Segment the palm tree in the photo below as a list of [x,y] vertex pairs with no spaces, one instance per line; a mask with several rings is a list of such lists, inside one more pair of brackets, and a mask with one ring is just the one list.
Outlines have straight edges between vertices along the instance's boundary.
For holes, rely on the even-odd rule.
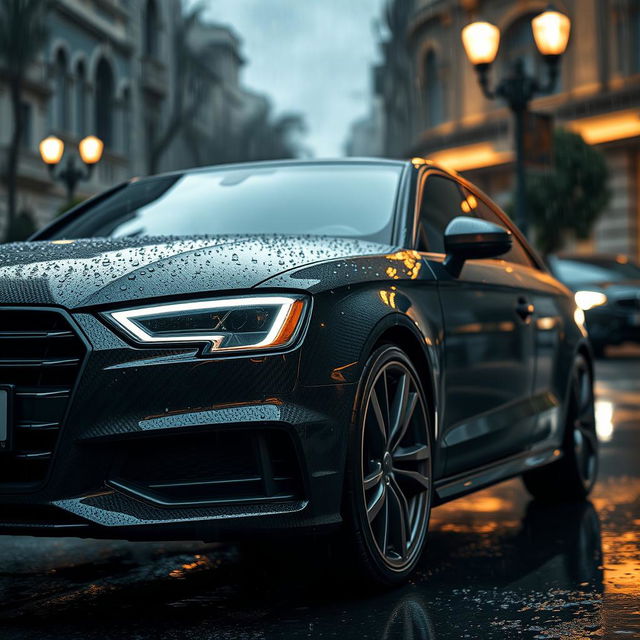
[[260,128],[253,137],[253,159],[260,160],[283,159],[301,157],[310,153],[301,145],[301,138],[307,129],[304,117],[298,113],[286,113],[274,119],[269,119],[262,123]]
[[35,59],[46,37],[45,17],[48,4],[42,0],[3,0],[0,4],[0,61],[8,78],[13,120],[13,129],[9,147],[6,171],[7,189],[7,225],[6,238],[10,238],[15,221],[17,205],[17,173],[20,148],[24,125],[22,106],[22,94],[25,77],[29,66]]

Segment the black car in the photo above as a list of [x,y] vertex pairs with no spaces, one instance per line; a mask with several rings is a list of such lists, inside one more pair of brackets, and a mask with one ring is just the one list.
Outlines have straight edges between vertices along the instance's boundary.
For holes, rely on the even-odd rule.
[[556,277],[574,291],[576,302],[585,312],[587,327],[594,352],[599,356],[603,356],[607,345],[617,345],[627,342],[640,343],[640,267],[625,255],[593,255],[589,256],[571,255],[562,255],[549,258],[549,264]]
[[375,583],[394,584],[411,574],[423,550],[432,506],[519,474],[533,496],[554,500],[584,498],[594,483],[597,465],[591,355],[583,320],[571,293],[553,277],[498,207],[468,182],[429,163],[372,160],[278,162],[216,167],[129,181],[76,208],[25,243],[2,246],[0,255],[0,532],[138,539],[236,539],[326,533],[362,576]]

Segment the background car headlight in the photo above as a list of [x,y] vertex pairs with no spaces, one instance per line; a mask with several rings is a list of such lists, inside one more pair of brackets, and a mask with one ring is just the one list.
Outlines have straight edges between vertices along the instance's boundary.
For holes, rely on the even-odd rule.
[[287,347],[294,341],[299,332],[306,301],[303,296],[291,295],[259,295],[252,296],[167,304],[110,312],[105,314],[139,343],[206,343],[205,353],[245,350],[261,350]]
[[576,291],[574,298],[578,307],[585,311],[594,308],[594,307],[604,305],[607,301],[607,296],[603,293],[595,291],[586,290]]

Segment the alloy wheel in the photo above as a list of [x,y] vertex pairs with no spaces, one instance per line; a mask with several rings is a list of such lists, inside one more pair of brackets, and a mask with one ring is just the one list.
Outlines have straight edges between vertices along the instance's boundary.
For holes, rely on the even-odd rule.
[[589,488],[595,480],[597,469],[597,453],[598,445],[595,427],[594,400],[590,373],[585,365],[581,365],[576,370],[573,393],[574,418],[573,425],[573,443],[577,468],[585,488]]
[[401,571],[413,562],[422,545],[428,524],[431,490],[431,452],[429,443],[428,418],[421,390],[411,370],[400,361],[390,361],[379,370],[366,400],[361,451],[361,476],[368,527],[381,559],[392,570]]

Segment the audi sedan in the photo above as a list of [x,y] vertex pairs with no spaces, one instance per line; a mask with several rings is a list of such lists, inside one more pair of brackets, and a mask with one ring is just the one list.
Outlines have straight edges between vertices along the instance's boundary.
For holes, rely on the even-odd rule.
[[581,500],[591,491],[597,472],[592,359],[582,312],[570,291],[557,281],[499,208],[466,180],[424,161],[347,160],[275,162],[224,166],[131,180],[77,207],[26,242],[6,245],[0,249],[0,533],[135,539],[259,540],[287,535],[315,541],[321,533],[343,552],[351,572],[372,584],[393,585],[406,579],[416,567],[426,542],[432,507],[519,474],[536,499]]

